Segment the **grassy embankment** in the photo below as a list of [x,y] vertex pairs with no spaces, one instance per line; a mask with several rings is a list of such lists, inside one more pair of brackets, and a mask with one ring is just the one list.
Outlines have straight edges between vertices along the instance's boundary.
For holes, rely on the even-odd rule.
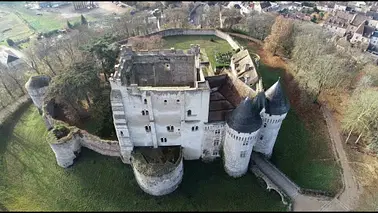
[[270,211],[284,211],[285,209],[278,194],[274,192],[269,192],[260,186],[254,176],[250,174],[238,179],[234,179],[227,176],[220,161],[210,164],[206,164],[199,161],[185,161],[185,170],[183,181],[178,189],[172,194],[161,197],[150,196],[143,192],[137,184],[130,166],[122,163],[120,159],[104,156],[83,148],[81,156],[73,167],[66,169],[60,168],[56,163],[55,157],[45,138],[47,133],[42,118],[32,104],[20,110],[10,123],[5,128],[0,130],[0,209],[7,210],[62,211],[145,211],[149,210],[162,211],[194,211],[203,210],[234,211],[238,210],[251,211],[263,210]]

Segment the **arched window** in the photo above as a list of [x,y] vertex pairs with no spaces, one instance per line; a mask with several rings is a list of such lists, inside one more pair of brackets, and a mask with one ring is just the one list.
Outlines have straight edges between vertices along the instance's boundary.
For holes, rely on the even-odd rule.
[[264,124],[264,128],[266,128],[267,124],[265,122]]
[[145,115],[145,111],[143,109],[142,111],[142,115]]
[[177,99],[177,103],[181,102],[179,101],[181,100]]
[[167,100],[164,100],[165,105],[167,102]]
[[149,114],[148,110],[145,111],[146,115],[150,115]]
[[263,136],[262,137],[261,135],[260,140],[263,140]]
[[198,130],[198,126],[196,126],[195,128],[196,132]]
[[147,104],[147,99],[144,99],[144,104]]
[[192,115],[192,111],[190,110],[188,110],[187,113],[188,116],[191,116]]

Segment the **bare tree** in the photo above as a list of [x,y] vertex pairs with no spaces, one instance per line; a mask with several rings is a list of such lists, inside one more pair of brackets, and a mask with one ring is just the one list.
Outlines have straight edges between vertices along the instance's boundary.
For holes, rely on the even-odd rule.
[[170,8],[163,11],[164,16],[163,23],[163,28],[167,29],[172,28],[188,28],[189,26],[189,12],[188,8],[184,7],[179,7],[181,8]]
[[273,25],[275,20],[275,16],[271,14],[259,14],[255,12],[252,12],[247,18],[246,23],[246,27],[250,36],[260,40],[263,40],[270,34],[272,26]]
[[287,57],[289,56],[291,51],[292,45],[293,24],[293,20],[287,19],[282,16],[277,16],[279,17],[276,17],[275,21],[272,27],[271,33],[265,40],[264,46],[264,50],[265,50],[273,54],[273,55],[277,55]]
[[144,50],[161,49],[164,45],[164,41],[161,36],[151,36],[149,37],[142,38],[138,37],[134,37],[129,39],[129,43],[136,49],[134,50]]

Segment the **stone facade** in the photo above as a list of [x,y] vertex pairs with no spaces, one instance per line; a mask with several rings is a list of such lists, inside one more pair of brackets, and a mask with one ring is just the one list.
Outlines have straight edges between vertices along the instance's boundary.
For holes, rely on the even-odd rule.
[[[225,170],[231,177],[240,177],[247,172],[253,150],[270,156],[282,121],[285,117],[289,108],[281,107],[280,97],[283,96],[282,92],[275,92],[279,81],[267,91],[266,100],[261,79],[254,89],[241,80],[235,64],[231,71],[224,70],[220,75],[205,78],[200,65],[200,47],[193,44],[188,51],[170,49],[146,52],[134,52],[130,47],[122,46],[119,62],[109,80],[112,89],[110,101],[113,113],[113,118],[118,141],[106,141],[77,128],[71,128],[69,135],[51,142],[50,146],[55,154],[58,165],[65,168],[72,165],[82,146],[93,150],[104,155],[120,157],[124,163],[131,164],[137,181],[142,190],[149,194],[157,196],[167,194],[175,190],[181,182],[183,174],[183,160],[198,160],[210,161],[219,157],[223,157]],[[36,106],[41,109],[44,104],[43,117],[48,129],[54,129],[57,123],[55,119],[52,104],[42,102],[48,84],[39,84],[38,78],[31,79],[26,86]],[[143,148],[147,150],[157,150],[170,147],[180,147],[180,158],[175,158],[175,162],[168,162],[157,164],[136,157],[136,150]],[[202,34],[207,35],[213,33],[226,39],[236,49],[241,48],[228,34],[215,30],[176,30],[159,31],[159,34],[169,35]],[[256,72],[253,62],[249,60],[244,65],[250,64]],[[252,82],[256,82],[258,77],[253,75]],[[247,50],[242,49],[245,54],[249,55]],[[273,120],[271,110],[275,110]],[[262,135],[265,139],[258,141]],[[276,96],[267,95],[273,92]]]

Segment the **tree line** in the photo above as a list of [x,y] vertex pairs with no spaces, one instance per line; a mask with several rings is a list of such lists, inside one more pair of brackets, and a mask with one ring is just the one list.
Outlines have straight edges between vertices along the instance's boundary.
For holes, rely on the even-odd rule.
[[371,150],[378,151],[378,92],[377,88],[378,84],[378,68],[372,61],[366,60],[363,52],[356,48],[343,49],[339,47],[333,36],[317,25],[310,22],[288,19],[278,15],[275,20],[270,33],[264,40],[264,50],[272,54],[288,60],[289,68],[300,89],[306,93],[306,95],[301,95],[301,101],[309,101],[317,103],[320,94],[324,93],[333,92],[333,94],[346,93],[350,96],[343,114],[342,123],[342,130],[346,133],[347,137],[346,142],[348,142],[352,134],[358,138],[354,142],[364,141]]

